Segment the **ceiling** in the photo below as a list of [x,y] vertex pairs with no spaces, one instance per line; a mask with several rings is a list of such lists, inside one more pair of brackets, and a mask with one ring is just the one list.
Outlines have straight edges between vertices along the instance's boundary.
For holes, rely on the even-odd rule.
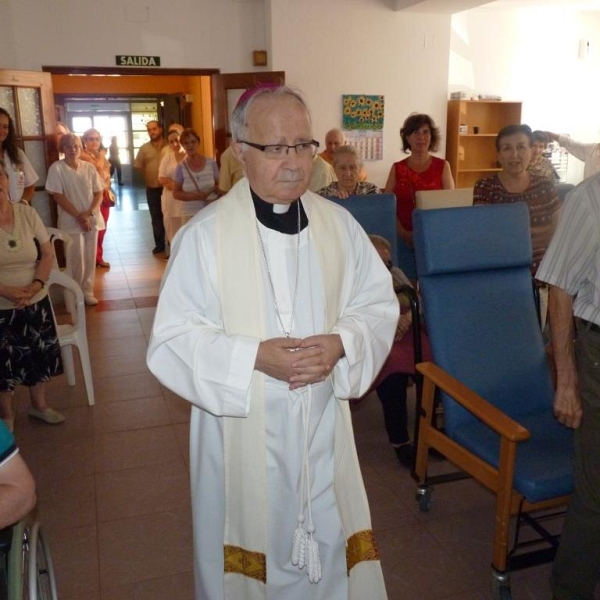
[[396,11],[405,10],[417,12],[455,13],[483,6],[494,8],[554,7],[566,8],[571,10],[584,11],[588,10],[595,11],[600,11],[600,0],[487,0],[392,0],[392,4]]

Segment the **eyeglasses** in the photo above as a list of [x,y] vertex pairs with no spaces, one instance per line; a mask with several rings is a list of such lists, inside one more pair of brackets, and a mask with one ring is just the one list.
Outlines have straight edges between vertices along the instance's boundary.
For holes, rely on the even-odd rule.
[[88,141],[100,141],[100,138],[98,137],[86,137],[88,138],[84,138]]
[[243,143],[251,147],[259,150],[263,152],[266,158],[273,159],[279,159],[283,158],[289,154],[290,149],[294,149],[298,157],[314,157],[319,147],[319,142],[315,140],[311,140],[310,142],[303,142],[295,145],[277,144],[263,145],[241,140],[239,140],[239,143]]

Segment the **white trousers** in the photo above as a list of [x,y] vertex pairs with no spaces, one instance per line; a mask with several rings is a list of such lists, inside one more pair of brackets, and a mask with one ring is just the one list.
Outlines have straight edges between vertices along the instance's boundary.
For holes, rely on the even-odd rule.
[[164,215],[164,222],[168,241],[171,243],[175,235],[184,223],[181,216],[174,216]]
[[98,232],[94,231],[77,233],[70,233],[73,242],[71,246],[71,250],[67,259],[72,278],[80,285],[84,295],[93,295],[94,291],[96,252]]

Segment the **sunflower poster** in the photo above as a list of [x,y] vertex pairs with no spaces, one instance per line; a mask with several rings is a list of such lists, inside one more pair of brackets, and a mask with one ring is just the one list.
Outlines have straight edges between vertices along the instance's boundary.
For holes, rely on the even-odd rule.
[[384,112],[384,95],[352,95],[343,95],[343,130],[362,130],[379,131],[383,130]]
[[362,160],[383,160],[384,95],[367,95],[361,94],[359,95],[343,95],[343,130],[347,143],[356,148]]

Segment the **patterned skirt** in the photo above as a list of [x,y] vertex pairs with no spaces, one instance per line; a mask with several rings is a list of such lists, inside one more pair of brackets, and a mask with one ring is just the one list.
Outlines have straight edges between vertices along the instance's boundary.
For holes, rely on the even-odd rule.
[[53,376],[63,374],[63,368],[59,343],[49,298],[46,296],[38,302],[22,309],[0,310],[0,392],[11,392],[19,385],[31,386],[47,381]]

